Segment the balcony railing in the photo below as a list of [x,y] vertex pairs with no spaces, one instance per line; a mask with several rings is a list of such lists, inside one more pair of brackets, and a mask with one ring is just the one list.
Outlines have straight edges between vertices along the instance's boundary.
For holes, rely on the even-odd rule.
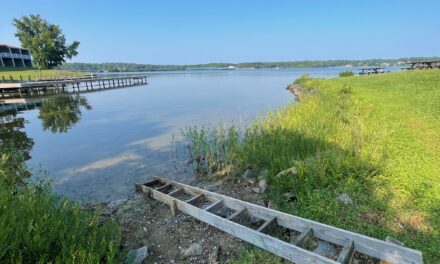
[[7,52],[1,52],[0,55],[2,57],[12,57],[11,53]]
[[31,59],[31,55],[20,54],[5,52],[0,52],[0,57],[14,58],[21,59]]

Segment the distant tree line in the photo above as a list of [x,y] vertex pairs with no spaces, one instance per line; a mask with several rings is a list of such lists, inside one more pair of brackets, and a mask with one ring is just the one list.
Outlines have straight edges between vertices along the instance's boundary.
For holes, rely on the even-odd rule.
[[275,68],[305,68],[328,67],[337,67],[350,65],[354,67],[373,66],[379,66],[388,65],[392,66],[403,65],[407,62],[425,60],[440,60],[440,57],[409,57],[411,58],[388,59],[349,60],[328,60],[306,61],[269,62],[256,62],[234,63],[214,63],[204,64],[182,65],[161,65],[145,64],[123,63],[65,63],[59,67],[64,70],[88,71],[97,72],[133,72],[156,71],[173,71],[193,69],[226,68],[230,66],[240,69],[252,69]]

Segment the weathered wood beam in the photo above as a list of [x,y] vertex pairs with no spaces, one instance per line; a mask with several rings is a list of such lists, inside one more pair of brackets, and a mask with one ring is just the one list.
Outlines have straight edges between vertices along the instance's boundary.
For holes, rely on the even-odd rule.
[[304,247],[311,238],[313,238],[313,229],[309,227],[304,231],[295,239],[291,242],[293,244],[299,247]]
[[143,184],[145,186],[149,187],[155,185],[153,184],[158,184],[159,182],[159,180],[158,179],[154,179],[152,180],[151,180]]
[[258,229],[258,231],[262,233],[267,234],[275,228],[277,224],[277,219],[278,218],[274,217],[271,219],[264,222]]
[[156,188],[157,191],[161,191],[161,192],[165,191],[170,188],[171,188],[172,185],[169,183],[167,184],[166,184],[160,187]]
[[349,239],[345,244],[337,259],[337,262],[344,264],[346,264],[350,263],[351,260],[354,253],[354,241]]
[[205,211],[209,212],[213,212],[220,208],[223,204],[223,200],[219,200],[210,205],[206,208],[205,207]]
[[199,194],[199,195],[193,197],[185,201],[185,202],[189,204],[193,204],[195,203],[204,196],[203,194]]
[[183,188],[180,188],[176,189],[173,191],[169,193],[168,194],[168,195],[173,197],[177,196],[177,195],[182,193],[183,191],[184,193],[184,189]]
[[246,212],[246,209],[242,209],[240,210],[239,210],[234,213],[227,218],[228,220],[233,221],[238,218]]

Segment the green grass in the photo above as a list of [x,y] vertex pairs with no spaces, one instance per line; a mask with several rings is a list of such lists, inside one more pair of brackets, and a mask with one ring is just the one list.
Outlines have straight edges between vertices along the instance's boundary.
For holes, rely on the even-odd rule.
[[0,263],[121,263],[122,257],[119,247],[121,238],[116,224],[110,221],[102,222],[97,211],[85,211],[76,203],[52,194],[48,184],[42,182],[25,184],[29,173],[25,166],[22,154],[11,149],[1,147],[0,153]]
[[[295,81],[307,90],[316,90],[320,92],[304,96],[299,104],[292,104],[257,120],[242,133],[233,128],[227,133],[219,133],[219,129],[207,128],[187,130],[186,134],[191,146],[189,150],[193,162],[202,173],[228,168],[230,177],[239,177],[245,168],[250,167],[257,171],[268,170],[269,192],[265,195],[286,212],[381,239],[389,235],[422,252],[426,263],[440,263],[440,84],[440,70],[424,71],[401,72],[372,76],[358,76],[329,79],[303,78]],[[355,201],[355,205],[344,205],[334,200],[342,192],[348,193]],[[299,173],[275,177],[281,171],[294,166]],[[295,202],[286,201],[285,192],[295,195]]]
[[0,68],[0,82],[4,79],[8,81],[11,77],[15,80],[20,80],[20,76],[24,80],[28,80],[29,76],[32,80],[43,79],[49,79],[67,77],[76,77],[84,75],[83,73],[77,72],[58,70],[53,69],[47,70],[41,70],[41,73],[38,69],[12,68]]
[[0,263],[118,263],[121,259],[119,251],[120,236],[117,227],[111,222],[101,223],[98,214],[85,212],[74,203],[53,195],[40,185],[23,187],[13,191],[3,183],[0,183],[0,238]]

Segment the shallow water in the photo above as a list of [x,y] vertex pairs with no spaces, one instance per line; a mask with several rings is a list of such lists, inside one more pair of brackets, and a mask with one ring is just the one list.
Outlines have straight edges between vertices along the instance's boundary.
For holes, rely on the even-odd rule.
[[31,157],[27,163],[34,169],[42,168],[50,172],[55,192],[71,198],[91,202],[103,202],[122,198],[134,192],[134,183],[146,181],[156,175],[172,178],[189,183],[194,180],[193,174],[183,161],[172,155],[176,145],[172,143],[173,135],[179,135],[182,128],[195,125],[214,125],[221,122],[243,126],[264,113],[294,101],[294,96],[284,88],[306,71],[317,77],[334,77],[344,68],[324,68],[316,69],[208,71],[154,73],[148,73],[148,85],[52,98],[44,101],[34,109],[3,115],[1,140],[16,140],[15,145],[24,149]]

